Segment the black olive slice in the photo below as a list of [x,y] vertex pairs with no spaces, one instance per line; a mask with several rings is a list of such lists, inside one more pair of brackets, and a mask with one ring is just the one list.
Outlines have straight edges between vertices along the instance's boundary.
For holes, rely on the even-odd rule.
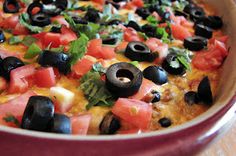
[[6,80],[10,80],[10,73],[12,70],[22,66],[24,66],[24,64],[21,60],[16,57],[12,56],[8,57],[7,57],[3,59],[0,65],[2,66],[0,66],[0,70],[1,76],[3,76]]
[[111,4],[114,8],[119,9],[120,8],[120,4],[118,4],[118,3],[106,0],[105,3],[106,4]]
[[156,54],[151,52],[150,50],[144,43],[135,41],[133,42],[129,42],[129,43],[126,48],[125,52],[125,56],[134,61],[145,61],[150,62],[154,61],[157,56],[156,55]]
[[37,26],[42,27],[49,25],[51,22],[49,16],[44,13],[38,13],[36,14],[31,16],[31,23],[33,26]]
[[141,17],[143,18],[141,19],[145,19],[151,14],[147,8],[137,8],[135,12],[137,14]]
[[40,131],[47,131],[48,125],[49,127],[50,122],[53,118],[54,111],[54,107],[53,103],[48,97],[42,96],[32,96],[30,97],[24,112],[21,125],[21,128],[26,129]]
[[50,132],[64,134],[71,134],[71,122],[69,117],[63,114],[61,114],[55,113],[51,122],[49,130]]
[[78,24],[84,24],[84,25],[88,24],[88,21],[85,19],[81,17],[77,16],[73,16],[72,18],[75,23]]
[[218,29],[222,28],[223,24],[223,23],[222,19],[218,16],[209,16],[203,20],[204,25],[209,27],[213,29]]
[[117,19],[114,19],[106,23],[106,25],[118,25],[122,23],[123,22]]
[[67,8],[68,4],[68,0],[55,0],[55,3],[53,4],[55,4],[57,8],[59,8],[63,11]]
[[179,62],[177,57],[176,54],[171,53],[167,55],[167,56],[162,63],[162,65],[163,69],[169,73],[169,74],[174,75],[182,75],[186,73],[186,71],[183,65]]
[[189,50],[194,51],[199,51],[203,49],[207,46],[207,39],[199,36],[194,36],[196,37],[190,37],[185,39],[184,42],[184,47]]
[[98,11],[94,9],[88,9],[84,17],[87,21],[95,23],[97,23],[100,19],[99,11]]
[[214,31],[210,28],[201,24],[197,24],[195,27],[195,35],[203,37],[208,39],[212,38],[213,32]]
[[190,14],[190,11],[195,8],[197,7],[192,3],[190,3],[186,5],[183,10],[185,13]]
[[188,17],[188,14],[182,11],[176,10],[175,12],[175,16],[182,16],[186,18]]
[[70,71],[70,67],[69,64],[70,58],[67,54],[60,52],[54,52],[45,50],[44,52],[39,55],[38,62],[40,65],[45,67],[50,66],[54,67],[58,69],[60,73],[66,74]]
[[165,117],[162,118],[158,121],[161,126],[162,127],[166,128],[170,126],[171,126],[172,123],[170,119]]
[[205,17],[205,13],[203,9],[199,8],[195,8],[191,10],[190,13],[190,19],[194,21],[196,21]]
[[136,30],[137,31],[141,31],[141,27],[138,25],[140,24],[138,24],[134,21],[129,21],[129,22],[126,26],[126,27],[130,27]]
[[118,2],[128,1],[126,0],[113,0],[113,2],[120,3]]
[[51,4],[55,1],[53,0],[42,0],[42,3],[45,4]]
[[203,78],[200,83],[198,87],[198,91],[197,92],[199,99],[203,102],[208,105],[211,105],[213,103],[213,99],[210,83],[209,79],[207,76]]
[[164,69],[158,66],[151,66],[147,67],[145,70],[144,68],[143,75],[145,78],[150,80],[155,83],[159,85],[161,85],[167,82],[168,81],[166,71],[165,73]]
[[102,39],[102,44],[115,45],[117,43],[118,39],[116,38],[105,38],[107,39]]
[[127,97],[135,94],[139,89],[141,85],[142,81],[143,78],[142,73],[138,68],[133,65],[129,63],[124,62],[120,62],[112,65],[107,69],[106,76],[106,85],[108,90],[115,95],[119,97]]
[[61,26],[52,26],[50,31],[54,33],[61,33]]
[[156,31],[156,27],[148,24],[146,24],[141,27],[143,33],[144,33],[149,37],[155,37],[159,38],[157,35]]
[[4,34],[2,30],[0,30],[0,43],[1,43],[5,42],[5,38],[6,39]]
[[19,12],[20,8],[20,6],[17,0],[5,0],[3,4],[3,11],[6,13],[15,13]]
[[150,92],[152,93],[153,97],[151,103],[155,103],[160,101],[161,100],[161,96],[159,92],[155,91]]
[[171,21],[170,16],[171,16],[170,12],[164,12],[161,17],[161,19],[160,23],[163,23]]
[[190,105],[197,104],[199,101],[198,94],[197,93],[193,91],[188,91],[190,92],[185,93],[184,97],[184,101],[188,104]]
[[121,125],[119,119],[116,117],[110,112],[109,113],[108,112],[104,118],[103,118],[102,122],[101,122],[99,127],[101,135],[102,134],[114,134],[120,129]]
[[161,6],[157,3],[155,4],[151,4],[148,9],[149,9],[150,14],[151,13],[156,12],[160,15],[162,15],[162,13],[164,13],[161,8]]
[[36,1],[32,3],[28,6],[27,11],[27,12],[31,17],[33,15],[32,11],[37,8],[38,9],[40,10],[36,13],[42,13],[43,11],[43,5],[40,3]]

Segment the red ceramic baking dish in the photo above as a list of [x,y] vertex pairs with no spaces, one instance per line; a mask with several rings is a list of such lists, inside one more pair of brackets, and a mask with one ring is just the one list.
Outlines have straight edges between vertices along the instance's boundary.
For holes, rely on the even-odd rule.
[[230,52],[224,64],[223,71],[221,75],[220,88],[218,92],[213,106],[206,112],[187,123],[168,129],[140,134],[115,135],[109,136],[72,136],[37,132],[0,126],[0,156],[11,156],[15,155],[20,156],[65,156],[63,155],[72,156],[88,156],[92,155],[101,156],[114,156],[118,155],[131,156],[150,156],[154,155],[163,156],[185,155],[187,156],[196,154],[205,148],[222,134],[226,130],[232,125],[236,111],[236,60],[236,19],[236,8],[234,0],[205,0],[217,10],[219,15],[223,18],[225,24],[224,29],[225,33],[230,36],[229,44]]

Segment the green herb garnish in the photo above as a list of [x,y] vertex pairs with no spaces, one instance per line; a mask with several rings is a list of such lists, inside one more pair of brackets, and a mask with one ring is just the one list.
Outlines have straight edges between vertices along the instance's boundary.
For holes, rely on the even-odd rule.
[[181,64],[186,68],[184,69],[191,70],[190,61],[191,63],[191,56],[190,51],[186,50],[187,49],[183,49],[176,47],[171,47],[170,49],[169,47],[169,52],[172,53],[176,54],[177,58],[178,61],[172,63],[174,64],[170,65],[175,68],[175,67],[179,67],[179,64]]
[[28,47],[33,44],[33,43],[37,41],[37,39],[31,36],[25,36],[22,41],[22,45],[23,44]]
[[87,104],[86,109],[90,109],[91,107],[96,105],[103,106],[107,106],[109,107],[113,105],[114,104],[114,100],[112,95],[107,89],[105,86],[105,82],[101,80],[101,77],[99,72],[91,71],[86,74],[80,79],[80,88],[83,92],[89,103]]
[[24,56],[25,59],[31,59],[35,57],[41,53],[42,51],[42,49],[36,44],[34,43],[30,45],[27,51]]
[[32,32],[35,33],[39,33],[43,31],[43,28],[37,26],[33,26],[29,23],[30,19],[29,21],[29,15],[26,13],[24,13],[20,15],[19,20],[20,23]]
[[92,70],[96,72],[100,72],[98,73],[103,74],[107,71],[106,70],[101,64],[102,63],[96,63],[92,66]]
[[155,16],[151,15],[149,15],[146,20],[148,21],[148,23],[154,26],[157,26],[158,22],[158,21]]
[[18,36],[13,36],[9,38],[9,44],[12,45],[18,44],[22,42],[22,39]]
[[10,114],[9,114],[5,117],[3,117],[3,120],[8,123],[12,123],[16,125],[18,127],[20,127],[20,122],[19,122],[17,118],[16,120],[16,117]]
[[71,59],[70,64],[72,65],[76,63],[79,59],[83,57],[86,52],[87,49],[87,45],[89,40],[87,36],[86,35],[81,33],[79,38],[78,39],[71,42],[70,45],[69,53],[71,54]]

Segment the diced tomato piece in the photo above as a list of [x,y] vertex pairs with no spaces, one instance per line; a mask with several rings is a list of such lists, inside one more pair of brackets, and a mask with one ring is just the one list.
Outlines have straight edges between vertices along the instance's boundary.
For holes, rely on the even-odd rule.
[[101,52],[102,46],[102,40],[100,39],[94,39],[90,41],[87,48],[87,53],[85,54],[96,57],[97,58],[101,58],[102,56],[100,52]]
[[193,35],[188,31],[189,30],[184,27],[180,25],[172,24],[171,23],[171,28],[173,37],[176,39],[183,40],[188,37],[190,37]]
[[57,77],[55,78],[60,78],[61,76],[59,70],[57,68],[53,68],[55,76]]
[[36,71],[34,76],[35,78],[35,83],[38,87],[42,87],[49,88],[53,86],[55,86],[56,82],[54,71],[52,67],[47,67],[49,68],[43,68]]
[[129,43],[124,41],[120,43],[115,49],[116,52],[125,51],[126,48],[128,44]]
[[34,79],[33,78],[35,71],[35,67],[32,65],[26,65],[15,69],[11,71],[10,76],[10,83],[8,91],[10,94],[15,93],[21,93],[26,92],[28,88],[30,85],[29,80],[30,82],[30,78]]
[[[8,117],[8,115],[0,115],[0,125],[8,126],[9,127],[18,128],[18,125],[14,124],[16,123],[11,122],[7,122],[3,119]],[[22,119],[22,117],[18,116],[20,117],[16,117],[16,118],[20,123]]]
[[226,45],[222,42],[215,40],[214,44],[209,46],[209,50],[201,52],[198,52],[194,57],[192,61],[193,65],[198,69],[203,70],[214,70],[219,68],[222,64],[224,60],[224,59],[228,54],[228,52],[226,48]]
[[119,98],[116,102],[112,109],[112,111],[115,115],[137,127],[142,129],[146,129],[149,127],[152,116],[152,106],[147,103],[144,102],[139,100],[133,99]]
[[2,19],[0,22],[0,27],[4,28],[5,29],[14,29],[19,22],[19,18],[18,15],[13,15],[5,19]]
[[104,47],[106,46],[102,47],[101,52],[102,58],[105,59],[111,59],[115,58],[115,55],[114,48],[110,47]]
[[66,25],[64,26],[69,27],[69,23],[67,22],[63,16],[58,16],[51,18],[52,23],[53,22],[57,22],[62,25]]
[[13,51],[9,51],[4,49],[0,49],[0,57],[3,59],[10,56],[14,56],[20,58],[20,56],[17,52]]
[[65,26],[62,26],[61,31],[60,41],[62,45],[67,45],[72,41],[77,39],[77,37],[75,33],[70,29]]
[[1,92],[7,88],[7,84],[6,80],[2,77],[0,77],[0,92]]
[[[149,47],[152,52],[158,52],[158,60],[159,62],[163,60],[168,54],[168,45],[164,43],[160,40],[156,38],[150,38],[145,42],[148,47]],[[156,60],[155,62],[157,62]]]
[[215,48],[220,50],[223,58],[227,56],[228,54],[227,48],[225,44],[226,43],[221,42],[217,40],[215,40],[215,44],[214,42]]
[[130,97],[129,98],[140,100],[142,100],[147,94],[151,92],[156,85],[151,81],[147,79],[143,79],[143,81],[139,90],[137,93]]
[[143,39],[139,37],[138,33],[137,32],[137,31],[132,28],[128,27],[129,28],[125,29],[124,33],[123,37],[124,35],[124,40],[128,42],[135,41],[143,41]]
[[95,63],[90,60],[85,58],[83,58],[74,65],[72,67],[73,76],[76,76],[74,77],[79,78],[85,74],[92,69],[93,64]]
[[93,117],[89,114],[85,114],[83,115],[75,116],[71,117],[72,130],[72,134],[77,135],[86,135],[88,131],[89,125],[92,118]]
[[15,35],[25,35],[29,34],[29,33],[28,29],[19,23],[18,23],[14,29],[12,33]]
[[215,40],[217,40],[224,43],[225,44],[227,44],[227,42],[229,38],[230,37],[226,35],[224,36],[213,38],[212,37],[209,41],[210,44],[214,44]]
[[144,4],[143,0],[132,0],[132,4],[138,7],[143,7],[144,5]]
[[60,46],[61,42],[60,41],[61,35],[58,33],[53,33],[49,32],[44,35],[43,43],[46,48],[49,44],[50,46],[51,47],[56,48]]
[[115,56],[114,48],[103,46],[102,45],[102,40],[100,39],[94,39],[90,41],[87,48],[87,52],[86,54],[97,58],[110,59],[114,58]]
[[28,100],[30,97],[35,95],[36,94],[32,91],[27,91],[27,92],[9,101],[5,103],[0,105],[0,116],[5,116],[9,114],[10,114],[16,117],[22,116],[26,106],[28,102]]
[[106,2],[104,0],[91,0],[94,2],[102,5]]

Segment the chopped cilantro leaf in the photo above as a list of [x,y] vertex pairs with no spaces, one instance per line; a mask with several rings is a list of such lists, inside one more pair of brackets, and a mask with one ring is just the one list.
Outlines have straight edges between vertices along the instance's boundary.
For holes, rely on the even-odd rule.
[[37,39],[31,36],[25,36],[22,41],[23,44],[28,47],[34,43],[36,40],[37,42]]
[[89,109],[93,106],[98,105],[103,106],[107,106],[109,107],[113,105],[114,104],[114,100],[112,94],[107,90],[105,86],[105,82],[101,80],[101,76],[100,76],[99,72],[98,72],[91,71],[86,74],[80,79],[80,88],[83,92],[89,103],[87,104],[86,109]]
[[22,42],[22,39],[18,36],[13,36],[9,38],[9,44],[12,45],[18,44]]
[[91,39],[95,38],[97,33],[98,33],[100,26],[99,24],[92,23],[90,22],[86,25],[80,24],[76,24],[72,18],[72,17],[67,14],[64,14],[65,20],[69,23],[72,30],[77,33],[77,35],[81,36],[80,35],[81,33],[85,34],[89,39]]
[[30,24],[29,23],[29,15],[26,13],[24,13],[20,15],[19,20],[20,23],[32,32],[35,33],[39,33],[43,31],[43,28],[37,26],[33,26]]
[[39,46],[38,48],[38,45],[34,43],[30,45],[27,51],[24,56],[25,59],[32,59],[33,58],[42,52],[42,50]]
[[154,26],[156,26],[158,24],[158,20],[156,19],[157,18],[152,15],[149,15],[146,20],[148,21],[148,23]]
[[[191,55],[189,50],[188,52],[188,50],[175,47],[171,47],[170,49],[169,47],[169,52],[171,53],[175,53],[177,56],[178,61],[177,62],[182,64],[187,70],[191,70],[190,61],[191,63]],[[175,65],[174,63],[172,67],[179,66],[179,64],[176,63]]]
[[89,41],[88,37],[84,34],[81,33],[79,38],[78,39],[71,42],[70,45],[69,53],[71,54],[71,63],[70,61],[71,65],[72,65],[76,63],[78,59],[82,58],[86,52],[87,48],[88,41]]
[[102,73],[102,74],[106,72],[106,69],[100,64],[102,63],[96,63],[92,66],[92,70],[96,72]]
[[133,61],[129,63],[137,67],[139,66],[139,62],[137,61]]
[[3,117],[3,120],[8,123],[12,123],[16,125],[18,127],[20,127],[20,122],[19,122],[17,118],[16,120],[16,117],[10,114],[9,114],[5,117]]

